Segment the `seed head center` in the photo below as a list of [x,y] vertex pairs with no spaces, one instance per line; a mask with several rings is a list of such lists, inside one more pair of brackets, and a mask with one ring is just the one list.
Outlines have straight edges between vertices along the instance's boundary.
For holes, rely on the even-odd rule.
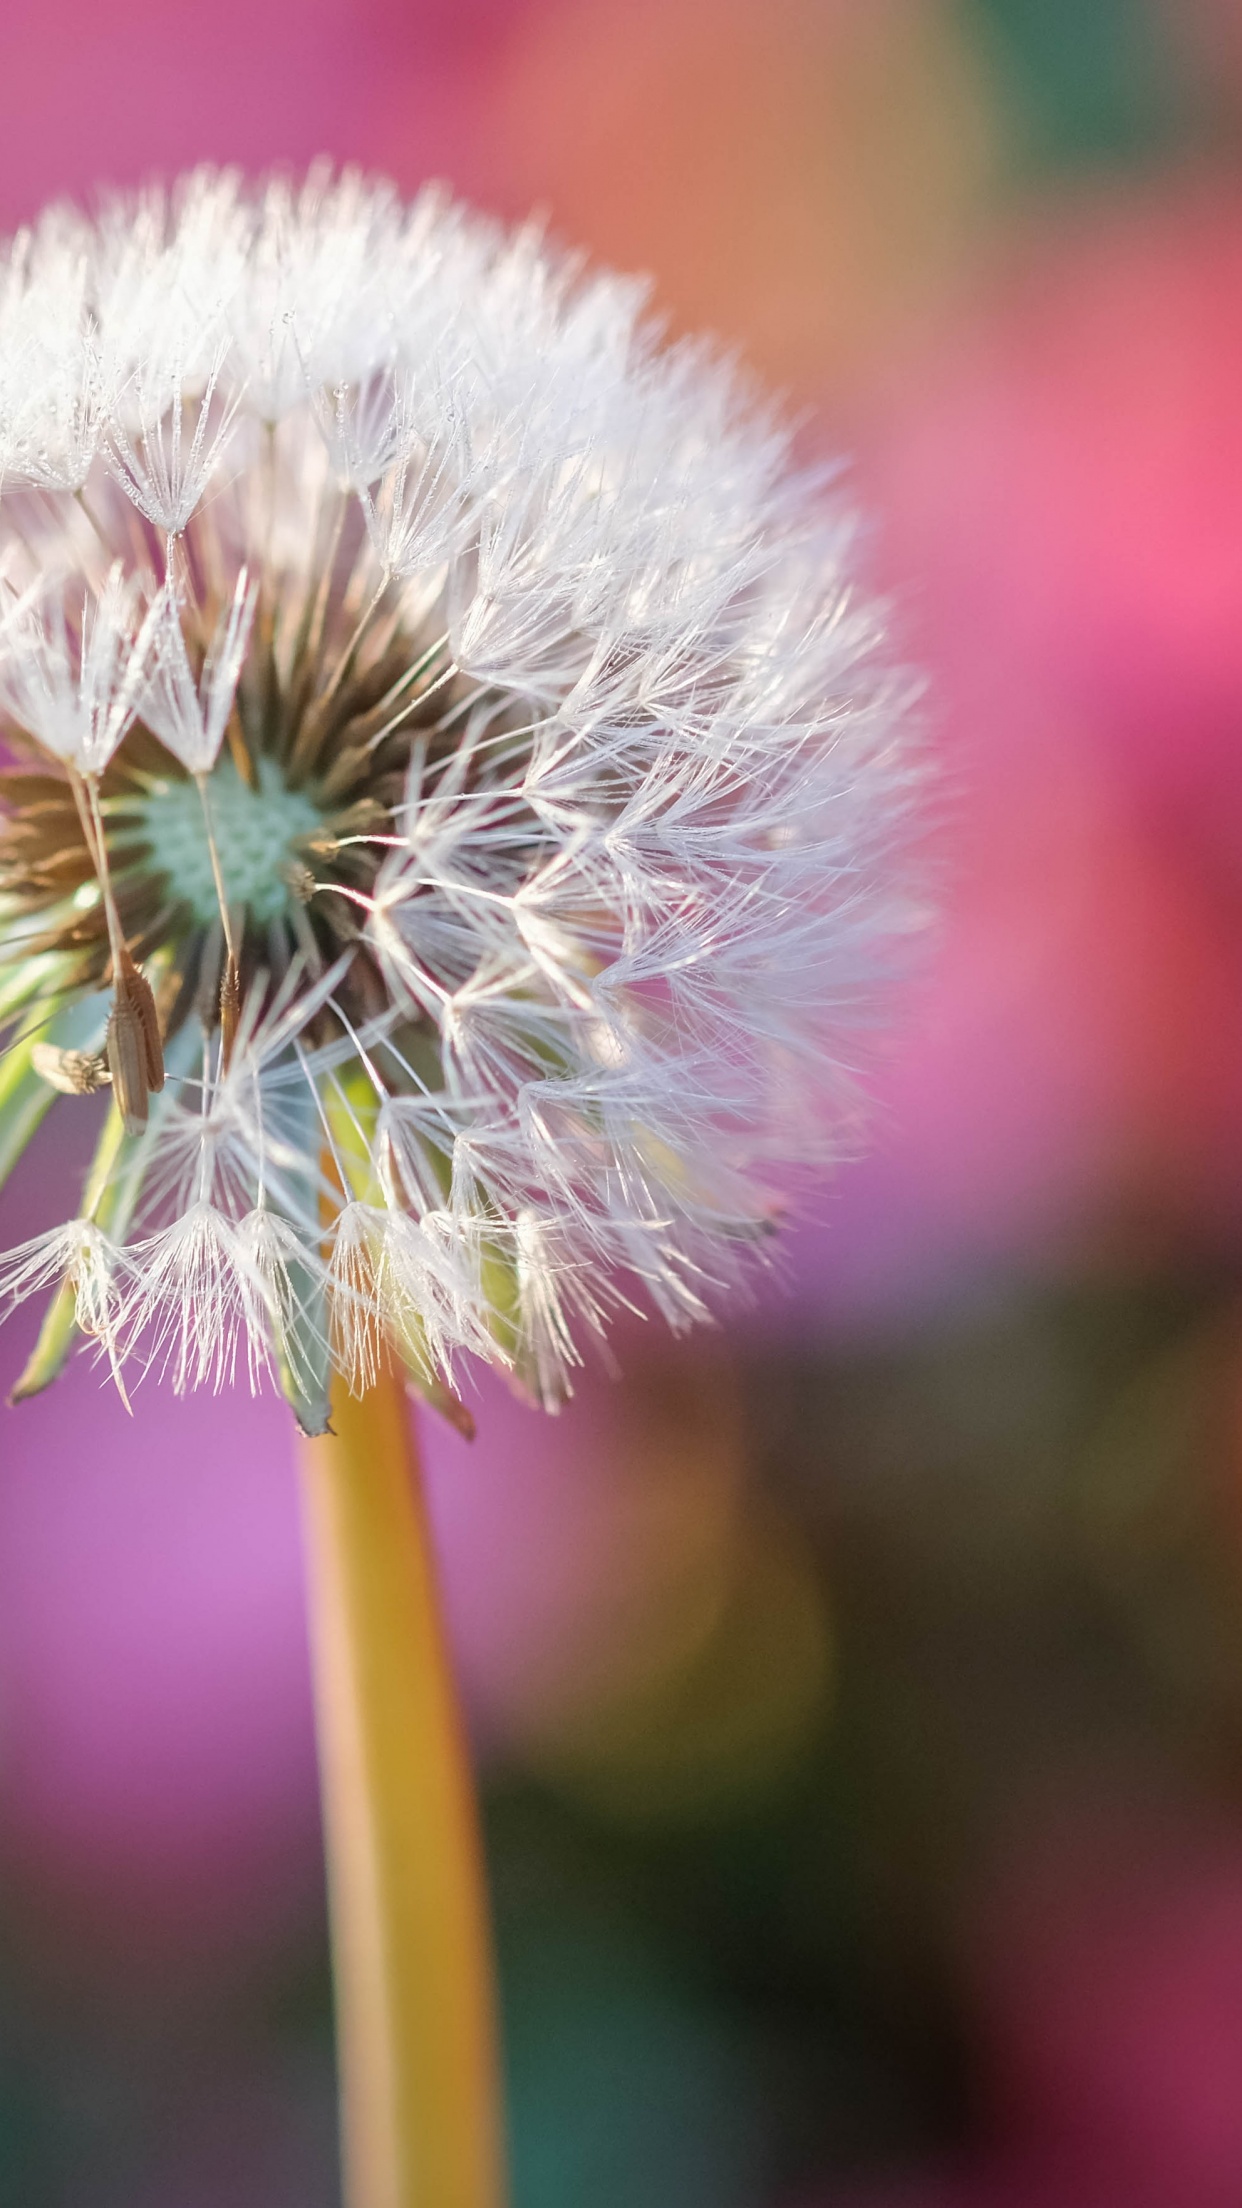
[[[249,786],[226,753],[209,779],[209,801],[223,879],[230,910],[242,906],[257,925],[265,925],[287,914],[294,902],[287,871],[298,841],[321,826],[323,815],[307,791],[288,787],[275,760],[262,756],[256,763],[256,787]],[[158,783],[135,808],[153,861],[200,924],[211,925],[219,909],[199,789],[190,780]]]

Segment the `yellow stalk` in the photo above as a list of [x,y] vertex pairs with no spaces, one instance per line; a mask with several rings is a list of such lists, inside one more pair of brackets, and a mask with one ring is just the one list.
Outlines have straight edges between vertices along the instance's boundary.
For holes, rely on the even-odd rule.
[[505,2186],[489,1925],[481,1844],[466,1742],[444,1639],[416,1452],[402,1383],[387,1373],[363,1399],[334,1385],[331,1434],[300,1442],[308,1552],[310,1610],[336,2004],[346,2208],[504,2208]]

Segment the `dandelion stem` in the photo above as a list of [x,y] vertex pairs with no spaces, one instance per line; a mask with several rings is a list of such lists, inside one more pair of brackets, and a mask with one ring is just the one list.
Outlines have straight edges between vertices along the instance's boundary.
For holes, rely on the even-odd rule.
[[343,680],[351,672],[358,649],[389,585],[390,577],[384,574],[358,619],[354,629],[335,664],[328,682],[318,701],[321,711],[333,700]]
[[93,510],[85,494],[84,488],[79,486],[72,494],[100,544],[108,554],[112,552],[112,546],[103,526]]
[[351,1398],[338,1383],[333,1394],[333,1433],[301,1442],[314,1666],[337,2017],[346,2208],[502,2208],[505,2196],[488,1919],[480,1838],[465,1740],[443,1634],[417,1459],[401,1382],[387,1373],[364,1398]]
[[100,888],[104,908],[115,981],[119,984],[126,946],[113,891],[105,833],[96,777],[82,777],[72,765],[68,769],[70,782],[87,846]]
[[207,774],[200,773],[195,777],[200,799],[215,890],[226,950],[225,972],[221,983],[219,1003],[221,1036],[221,1063],[223,1071],[228,1072],[237,1029],[240,1007],[240,973],[235,938],[214,828]]
[[195,777],[201,805],[211,868],[225,943],[230,958],[236,961],[236,947],[218,847],[215,834],[207,774],[199,773]]

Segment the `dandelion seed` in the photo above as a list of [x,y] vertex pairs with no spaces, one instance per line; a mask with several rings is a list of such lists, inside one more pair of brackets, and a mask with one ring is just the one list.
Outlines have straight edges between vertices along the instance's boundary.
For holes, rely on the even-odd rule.
[[96,1343],[106,1356],[123,1401],[129,1406],[121,1372],[122,1358],[121,1333],[124,1298],[125,1259],[91,1219],[76,1218],[0,1257],[0,1308],[14,1306],[48,1287],[66,1285],[73,1294],[77,1327],[87,1339]]
[[[108,766],[135,716],[137,684],[148,635],[138,616],[138,584],[115,559],[100,579],[88,573],[67,574],[61,590],[53,583],[42,593],[29,592],[12,605],[7,620],[0,609],[0,706],[16,728],[35,740],[42,749],[84,775],[98,775]],[[70,546],[61,549],[67,567]]]
[[[51,214],[0,257],[0,737],[20,764],[0,785],[0,1030],[43,1095],[113,1092],[92,1213],[0,1261],[0,1293],[9,1303],[69,1280],[79,1327],[120,1369],[153,1364],[181,1388],[276,1376],[306,1427],[323,1426],[333,1362],[361,1389],[388,1359],[464,1419],[445,1378],[462,1356],[488,1356],[549,1405],[617,1302],[633,1297],[689,1324],[745,1269],[778,1217],[770,1176],[842,1148],[857,1110],[854,1063],[918,917],[904,854],[921,775],[907,678],[886,663],[883,618],[855,589],[850,516],[792,463],[786,430],[706,348],[661,349],[638,288],[426,195],[407,208],[383,185],[317,170],[299,187],[206,172],[85,219]],[[0,1104],[0,1157],[17,1152],[27,1092]],[[103,1005],[94,1032],[43,1034],[48,1016]]]
[[102,1085],[110,1083],[112,1078],[106,1054],[70,1050],[47,1044],[36,1044],[31,1051],[31,1063],[34,1071],[47,1083],[62,1094],[87,1095],[96,1093]]

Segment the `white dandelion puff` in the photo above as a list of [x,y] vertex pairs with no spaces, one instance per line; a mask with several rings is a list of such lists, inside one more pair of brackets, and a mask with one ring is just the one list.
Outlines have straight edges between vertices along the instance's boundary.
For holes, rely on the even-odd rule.
[[387,1346],[394,1348],[417,1377],[429,1382],[438,1374],[449,1376],[454,1354],[467,1345],[477,1350],[486,1346],[473,1315],[477,1294],[462,1265],[463,1251],[437,1236],[429,1214],[418,1220],[393,1207],[354,1201],[343,1206],[335,1221],[330,1270],[335,1341],[341,1367],[358,1393],[373,1384]]
[[232,709],[239,677],[246,654],[258,588],[243,567],[237,578],[232,597],[219,617],[198,678],[190,665],[177,597],[167,584],[158,597],[151,629],[147,668],[141,691],[140,708],[144,721],[192,777],[209,774],[216,764]]
[[150,624],[140,617],[138,584],[115,560],[97,588],[87,576],[72,576],[15,601],[6,617],[0,599],[0,708],[55,758],[95,776],[109,764],[137,711],[137,690],[150,638]]
[[121,394],[109,425],[105,451],[112,476],[141,515],[169,539],[181,536],[220,464],[230,438],[240,401],[239,392],[222,393],[221,382],[227,363],[227,340],[217,346],[201,391],[195,389],[189,360],[178,351],[166,352],[140,362]]
[[121,1372],[122,1358],[121,1334],[127,1267],[126,1255],[113,1246],[95,1223],[85,1218],[75,1218],[12,1250],[0,1259],[0,1306],[13,1307],[42,1291],[63,1285],[73,1294],[76,1325],[82,1334],[104,1353],[124,1403],[129,1404]]
[[262,1330],[248,1330],[245,1343],[250,1384],[254,1391],[272,1373],[274,1357],[284,1364],[287,1383],[303,1401],[309,1399],[327,1369],[330,1352],[326,1295],[327,1270],[310,1237],[265,1203],[249,1211],[239,1222],[237,1233],[241,1261],[258,1294],[266,1322]]
[[[549,1406],[620,1303],[653,1307],[679,1326],[704,1318],[772,1236],[790,1173],[852,1147],[859,1117],[858,1066],[921,915],[910,837],[923,773],[909,678],[888,662],[884,614],[858,586],[853,522],[832,482],[794,464],[787,427],[708,346],[662,347],[640,283],[586,270],[529,227],[512,234],[428,192],[406,208],[388,186],[322,169],[255,188],[209,170],[85,217],[55,212],[0,253],[0,740],[23,761],[0,806],[0,1047],[15,1054],[0,1096],[0,1159],[14,1158],[47,1100],[114,1086],[87,1214],[0,1262],[0,1297],[11,1303],[68,1281],[79,1330],[120,1370],[155,1367],[179,1389],[277,1381],[309,1431],[326,1424],[333,1369],[363,1389],[391,1362],[435,1399],[461,1359],[486,1358]],[[47,1017],[84,1001],[96,1026],[66,1049],[38,1040]],[[51,1378],[67,1347],[63,1299],[30,1370]]]
[[28,235],[14,245],[0,297],[0,483],[73,493],[81,491],[98,454],[107,424],[110,388],[89,304],[89,262],[76,237],[45,236],[38,251]]
[[130,1250],[130,1282],[121,1318],[126,1340],[139,1354],[145,1367],[155,1367],[179,1394],[206,1386],[217,1392],[237,1379],[239,1350],[251,1371],[267,1370],[267,1310],[262,1280],[239,1225],[209,1201],[199,1200]]

